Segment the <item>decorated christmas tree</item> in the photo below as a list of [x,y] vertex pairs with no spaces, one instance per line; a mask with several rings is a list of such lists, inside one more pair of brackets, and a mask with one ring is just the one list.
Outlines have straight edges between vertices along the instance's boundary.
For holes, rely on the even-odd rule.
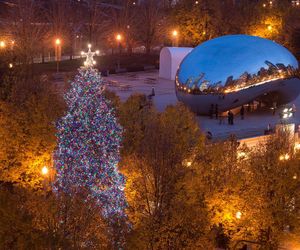
[[79,71],[71,85],[71,88],[65,97],[68,108],[66,115],[57,123],[58,148],[55,154],[55,163],[57,174],[56,182],[54,186],[56,191],[61,191],[72,194],[83,192],[87,193],[87,199],[94,199],[102,209],[103,215],[107,218],[111,216],[116,217],[124,215],[124,210],[126,203],[124,193],[124,178],[118,171],[118,164],[120,156],[119,151],[122,133],[122,128],[118,123],[115,116],[114,111],[109,102],[103,95],[104,86],[103,81],[98,71],[93,68],[94,61],[93,58],[94,54],[89,47],[89,52],[85,54],[87,58],[84,65]]

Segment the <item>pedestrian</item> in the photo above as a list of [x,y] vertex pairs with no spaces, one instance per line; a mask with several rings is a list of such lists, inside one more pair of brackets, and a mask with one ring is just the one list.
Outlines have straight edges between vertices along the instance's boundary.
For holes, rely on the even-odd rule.
[[245,111],[244,106],[243,104],[240,111],[241,119],[244,120],[244,115]]
[[231,110],[229,110],[227,114],[228,118],[228,124],[231,125]]
[[231,122],[231,125],[234,125],[234,116],[233,112],[230,111],[231,115],[231,120],[230,118]]
[[152,88],[151,95],[154,96],[155,96],[155,90],[153,86]]
[[211,104],[209,112],[210,118],[211,119],[213,119],[214,109],[214,104]]
[[270,122],[267,127],[267,130],[265,131],[265,135],[267,135],[271,134],[272,130]]
[[213,136],[211,132],[209,131],[207,131],[206,136],[207,140],[212,140]]
[[228,123],[229,125],[233,125],[234,123],[234,115],[232,111],[230,110],[229,109],[228,116]]
[[218,105],[217,103],[215,106],[215,118],[218,119],[219,114]]

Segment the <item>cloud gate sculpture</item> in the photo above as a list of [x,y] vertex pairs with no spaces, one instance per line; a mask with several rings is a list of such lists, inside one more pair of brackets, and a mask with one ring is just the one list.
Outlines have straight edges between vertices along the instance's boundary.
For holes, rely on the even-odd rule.
[[286,48],[272,41],[258,37],[243,35],[231,35],[217,38],[206,42],[200,45],[193,50],[183,59],[177,72],[175,83],[176,93],[178,100],[186,104],[195,112],[199,114],[208,114],[210,109],[211,105],[218,105],[218,111],[223,112],[257,100],[268,103],[276,102],[278,105],[288,103],[294,100],[300,94],[300,78],[298,61]]

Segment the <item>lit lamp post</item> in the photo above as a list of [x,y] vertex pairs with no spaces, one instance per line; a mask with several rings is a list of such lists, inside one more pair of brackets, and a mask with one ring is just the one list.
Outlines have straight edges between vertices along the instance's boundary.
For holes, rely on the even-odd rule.
[[4,41],[0,41],[0,49],[4,49],[6,47],[6,43]]
[[120,68],[120,62],[121,48],[122,50],[121,45],[122,38],[121,34],[117,34],[116,36],[116,40],[118,44],[119,49],[119,53],[117,65],[118,71]]
[[42,170],[41,168],[41,173],[44,177],[43,186],[44,190],[47,191],[48,184],[48,180],[50,179],[49,175],[50,177],[49,168],[47,166],[43,166]]
[[236,219],[240,220],[242,217],[242,213],[243,212],[240,211],[236,212],[236,216],[235,214]]
[[117,33],[116,38],[118,45],[119,50],[119,54],[121,54],[121,44],[122,38],[121,34],[118,34]]
[[57,72],[59,72],[59,63],[61,60],[61,41],[58,37],[55,41],[55,57],[57,69]]
[[272,32],[273,28],[272,25],[268,25],[267,30],[268,28],[268,31]]
[[41,171],[42,173],[42,175],[47,176],[49,172],[49,170],[47,166],[44,166]]
[[282,123],[284,123],[293,116],[293,108],[284,108],[280,115],[281,117]]
[[178,31],[177,30],[173,30],[172,35],[173,40],[172,38],[173,41],[173,47],[177,47],[178,45]]
[[290,159],[290,156],[287,152],[286,154],[280,155],[279,158],[280,161],[286,161]]

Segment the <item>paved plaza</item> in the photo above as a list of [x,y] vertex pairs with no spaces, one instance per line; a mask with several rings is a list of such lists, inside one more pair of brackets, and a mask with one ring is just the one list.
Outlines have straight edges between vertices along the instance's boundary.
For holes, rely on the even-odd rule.
[[[172,105],[177,103],[177,99],[175,93],[174,82],[169,80],[159,79],[157,70],[142,72],[126,73],[105,77],[105,79],[109,85],[109,89],[116,92],[124,102],[132,93],[142,93],[147,95],[151,94],[152,88],[153,86],[155,90],[155,96],[153,100],[156,107],[159,111],[163,111],[167,105]],[[246,112],[244,120],[241,120],[240,116],[236,114],[234,121],[234,125],[227,125],[227,118],[224,119],[224,124],[220,125],[218,120],[203,116],[198,116],[197,119],[201,128],[205,132],[210,131],[213,135],[214,138],[220,139],[224,139],[233,134],[239,138],[245,138],[262,135],[269,124],[272,126],[280,122],[278,111],[274,116],[271,110],[263,109],[248,113]],[[297,125],[300,124],[300,110],[295,114],[295,117],[289,120]],[[300,95],[293,103],[299,110],[300,108]]]

